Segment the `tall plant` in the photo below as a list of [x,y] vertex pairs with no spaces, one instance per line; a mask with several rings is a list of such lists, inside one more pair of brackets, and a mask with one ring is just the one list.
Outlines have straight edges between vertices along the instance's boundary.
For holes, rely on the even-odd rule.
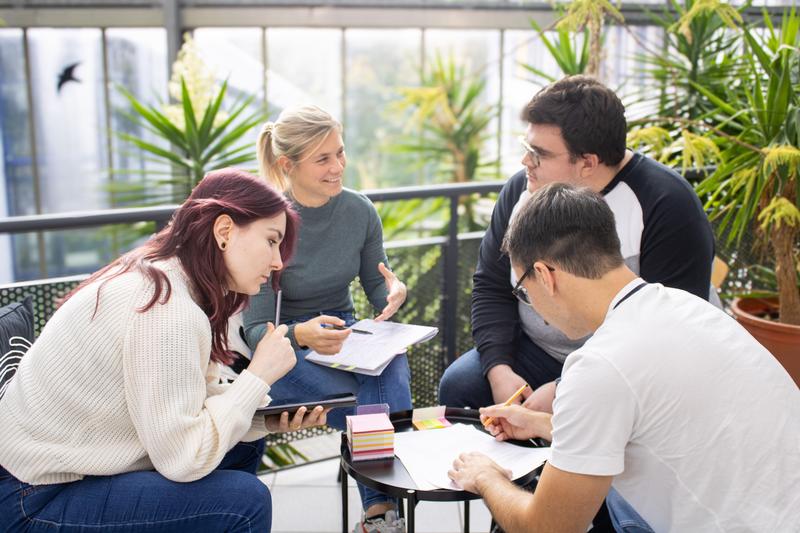
[[[486,85],[485,80],[478,76],[469,74],[465,66],[459,64],[452,58],[445,59],[440,55],[435,55],[429,72],[424,74],[421,86],[401,88],[401,97],[392,107],[400,113],[412,113],[404,139],[394,146],[394,151],[418,154],[421,161],[432,162],[438,181],[464,183],[481,178],[496,178],[499,173],[496,160],[485,159],[485,145],[490,136],[488,127],[492,119],[497,116],[498,105],[481,102]],[[475,219],[473,198],[465,197],[461,202],[468,231],[480,228]]]
[[644,73],[654,86],[642,109],[649,109],[644,117],[630,121],[629,144],[641,148],[664,163],[703,168],[710,158],[718,156],[716,147],[701,135],[702,128],[695,126],[695,122],[713,124],[710,114],[715,106],[697,89],[696,84],[703,83],[707,89],[721,96],[740,67],[742,59],[739,29],[743,19],[737,9],[720,0],[671,0],[671,9],[666,9],[660,14],[651,14],[652,21],[664,30],[664,48],[655,51],[645,45],[635,58],[644,65]]
[[602,59],[602,48],[603,30],[607,15],[620,23],[624,23],[624,18],[620,11],[608,0],[573,0],[568,4],[566,13],[559,21],[556,26],[557,29],[575,32],[585,28],[588,32],[589,49],[588,60],[585,73],[600,79],[600,70]]
[[[572,32],[564,27],[556,28],[555,35],[551,38],[547,29],[541,27],[535,20],[531,19],[530,23],[533,29],[537,32],[538,36],[559,68],[562,74],[566,76],[586,73],[589,60],[589,39],[588,30],[585,29],[581,32]],[[541,81],[548,83],[555,82],[557,78],[529,64],[522,63],[519,65],[534,75],[536,84]]]
[[228,88],[227,80],[219,86],[210,71],[202,61],[191,38],[187,36],[172,70],[170,93],[176,103],[169,105],[143,103],[125,88],[119,88],[134,112],[125,115],[142,129],[149,132],[162,142],[152,142],[146,138],[122,132],[117,135],[147,153],[150,160],[166,164],[170,171],[158,173],[152,170],[122,171],[128,174],[134,173],[142,175],[143,179],[137,183],[114,183],[111,188],[116,202],[143,205],[182,201],[208,171],[229,166],[253,163],[256,158],[254,142],[243,137],[266,118],[262,110],[251,111],[252,96],[236,101],[228,111],[222,109]]
[[782,17],[780,30],[776,30],[766,11],[764,15],[765,32],[761,37],[748,28],[743,29],[741,35],[747,50],[742,68],[719,95],[715,89],[699,82],[692,85],[715,107],[708,115],[717,121],[706,136],[721,148],[719,163],[715,171],[698,186],[698,193],[709,198],[706,206],[712,218],[720,219],[719,229],[726,235],[729,242],[740,241],[755,225],[762,244],[772,249],[780,303],[780,321],[800,326],[800,289],[797,284],[798,240],[800,233],[800,18],[793,8]]

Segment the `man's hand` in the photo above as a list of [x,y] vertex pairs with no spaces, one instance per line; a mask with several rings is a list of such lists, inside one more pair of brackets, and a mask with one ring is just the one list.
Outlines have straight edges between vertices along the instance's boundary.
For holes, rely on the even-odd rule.
[[493,483],[499,480],[511,480],[511,472],[501,467],[484,454],[477,452],[461,453],[453,463],[453,469],[448,471],[448,476],[465,490],[477,494],[481,494],[479,487],[487,483]]
[[286,410],[279,415],[271,415],[265,417],[265,424],[268,431],[273,432],[283,432],[294,431],[311,427],[326,425],[326,415],[330,409],[325,409],[321,406],[317,406],[308,413],[306,407],[300,407],[290,421],[289,414]]
[[379,272],[383,275],[386,285],[388,293],[387,298],[387,305],[382,311],[374,320],[379,321],[387,320],[393,316],[399,308],[405,302],[407,295],[407,289],[404,283],[399,280],[395,274],[391,271],[381,262],[378,266]]
[[520,440],[542,437],[548,440],[552,440],[551,414],[533,411],[519,405],[497,405],[480,409],[482,422],[491,417],[492,421],[486,429],[499,441],[511,439]]
[[[521,387],[527,382],[524,379],[513,371],[509,365],[500,364],[491,368],[487,374],[487,378],[490,384],[495,404],[503,404]],[[531,395],[531,391],[528,386],[520,396],[512,403],[520,404]]]
[[340,330],[332,329],[324,326],[326,325],[345,326],[345,321],[337,317],[322,315],[308,321],[297,324],[294,329],[295,335],[295,339],[299,345],[308,347],[320,354],[327,355],[334,355],[340,351],[344,342],[351,333],[350,329]]
[[555,398],[556,388],[556,383],[553,381],[542,385],[533,391],[523,403],[523,406],[534,411],[543,412],[553,414],[553,403]]

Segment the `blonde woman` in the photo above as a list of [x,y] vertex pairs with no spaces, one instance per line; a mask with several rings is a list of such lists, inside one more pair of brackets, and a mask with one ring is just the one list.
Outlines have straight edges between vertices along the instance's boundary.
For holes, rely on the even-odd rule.
[[[346,160],[341,124],[315,105],[283,110],[276,122],[265,124],[259,137],[258,148],[262,176],[285,194],[301,218],[297,249],[294,259],[281,274],[282,301],[281,322],[288,325],[288,335],[297,354],[297,365],[283,378],[274,383],[270,392],[273,399],[302,396],[312,399],[327,394],[351,392],[357,395],[359,404],[387,403],[392,411],[411,409],[409,366],[405,355],[396,357],[380,376],[369,376],[332,369],[306,362],[304,357],[310,348],[322,354],[336,354],[352,331],[331,326],[350,326],[355,320],[353,303],[348,288],[357,276],[370,302],[377,311],[377,320],[389,319],[406,299],[406,287],[388,268],[383,242],[381,221],[374,206],[363,194],[342,187]],[[383,494],[359,485],[364,512],[355,532],[404,532],[403,521],[397,515],[396,502]],[[265,283],[244,314],[246,337],[250,347],[256,346],[264,334],[266,321],[274,319],[276,295],[270,283]],[[328,424],[342,430],[345,426],[345,415],[352,414],[352,409],[334,409],[328,415]]]

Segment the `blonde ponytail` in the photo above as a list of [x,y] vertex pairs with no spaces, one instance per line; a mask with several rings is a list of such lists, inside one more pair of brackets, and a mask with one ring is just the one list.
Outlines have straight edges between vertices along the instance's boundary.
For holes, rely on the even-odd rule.
[[262,128],[258,136],[257,145],[257,151],[260,175],[279,191],[284,192],[288,187],[288,182],[282,169],[277,165],[277,156],[272,148],[273,140],[274,122],[266,122]]
[[285,109],[274,123],[270,122],[265,123],[258,137],[257,146],[260,174],[264,178],[278,190],[285,191],[290,187],[289,177],[278,162],[280,156],[285,156],[294,164],[301,162],[320,146],[331,132],[335,130],[341,133],[343,126],[328,113],[315,105],[305,105],[298,107]]

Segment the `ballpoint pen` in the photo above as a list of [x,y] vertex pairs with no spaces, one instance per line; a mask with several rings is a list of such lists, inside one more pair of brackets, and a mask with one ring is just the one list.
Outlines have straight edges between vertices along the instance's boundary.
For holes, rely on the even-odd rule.
[[371,335],[374,333],[372,332],[355,328],[349,328],[351,327],[329,324],[323,324],[322,327],[329,329],[340,330],[344,330],[349,329],[353,332],[358,334]]

